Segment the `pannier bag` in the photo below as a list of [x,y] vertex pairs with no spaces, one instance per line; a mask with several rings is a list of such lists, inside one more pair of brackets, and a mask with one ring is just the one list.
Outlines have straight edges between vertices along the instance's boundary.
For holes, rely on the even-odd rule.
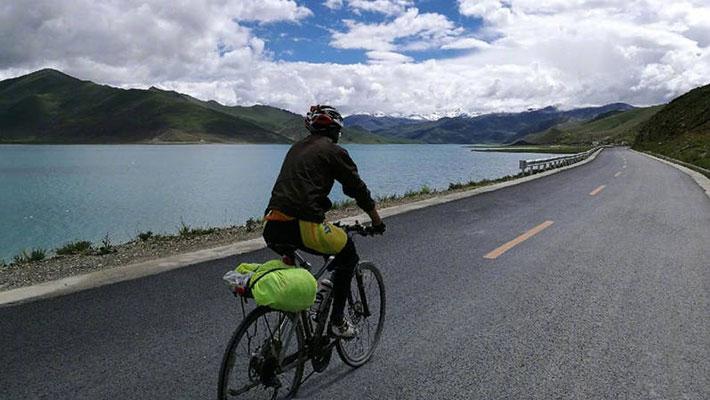
[[237,274],[250,275],[247,282],[246,294],[254,298],[256,303],[261,306],[267,306],[277,310],[292,312],[296,312],[308,309],[314,303],[317,289],[317,282],[311,273],[304,269],[288,265],[279,260],[272,260],[262,264],[252,263],[242,263],[236,269]]

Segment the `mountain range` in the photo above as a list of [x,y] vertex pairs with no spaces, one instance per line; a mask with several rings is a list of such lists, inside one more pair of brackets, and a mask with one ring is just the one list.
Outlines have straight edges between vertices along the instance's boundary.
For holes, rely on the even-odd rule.
[[623,143],[631,145],[636,149],[657,153],[705,168],[710,170],[710,85],[691,90],[668,103],[649,107],[635,107],[622,103],[615,103],[600,107],[581,108],[565,111],[551,107],[519,113],[503,113],[474,116],[463,115],[431,121],[382,116],[355,115],[345,118],[346,124],[360,126],[382,136],[404,138],[431,143],[478,143],[485,144],[512,143],[530,145],[592,145],[596,143]]
[[[0,81],[0,143],[292,143],[308,134],[303,125],[303,116],[267,105],[243,106],[227,106],[214,101],[203,101],[187,95],[154,87],[147,89],[122,89],[78,79],[52,69],[45,69],[19,77]],[[639,149],[652,151],[710,168],[710,85],[693,90],[664,105],[640,108],[622,103],[566,110],[550,107],[516,113],[497,113],[473,116],[461,113],[433,120],[382,115],[352,115],[345,118],[343,143],[367,143],[554,144],[628,143]]]
[[[136,89],[122,89],[80,80],[53,69],[44,69],[21,77],[0,81],[0,143],[188,143],[192,142],[231,143],[290,143],[306,135],[302,116],[274,107],[258,105],[247,107],[223,105],[215,101],[203,101],[184,94],[152,87],[148,90]],[[343,142],[372,143],[388,143],[400,141],[378,136],[359,128],[350,128],[343,131]]]
[[633,143],[641,125],[661,109],[663,105],[658,106],[637,108],[626,111],[615,111],[602,114],[592,119],[568,121],[554,126],[544,131],[527,135],[522,140],[528,143],[539,144],[564,144],[568,145],[577,144],[590,144],[594,142],[607,143]]
[[547,107],[542,109],[516,113],[498,113],[475,116],[464,115],[455,117],[446,117],[433,121],[427,121],[390,117],[383,117],[363,115],[353,115],[345,118],[345,126],[358,126],[381,136],[431,143],[490,144],[512,143],[532,133],[539,132],[563,123],[577,121],[586,121],[608,113],[632,110],[633,106],[622,103],[614,103],[599,107],[591,107],[568,110],[560,110],[554,107]]

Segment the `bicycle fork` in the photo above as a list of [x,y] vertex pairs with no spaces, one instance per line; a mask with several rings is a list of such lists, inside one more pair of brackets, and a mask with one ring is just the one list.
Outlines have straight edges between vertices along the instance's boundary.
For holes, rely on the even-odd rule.
[[[361,312],[363,317],[367,319],[371,315],[367,301],[363,280],[363,275],[361,270],[358,267],[355,272],[355,274],[361,305],[362,303],[362,308]],[[354,298],[353,300],[352,292],[349,292],[349,298],[350,304],[355,305]]]

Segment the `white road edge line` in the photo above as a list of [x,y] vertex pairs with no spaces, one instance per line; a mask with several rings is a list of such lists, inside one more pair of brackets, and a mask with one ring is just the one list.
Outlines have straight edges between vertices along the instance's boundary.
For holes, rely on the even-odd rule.
[[[265,243],[261,237],[228,245],[137,263],[55,280],[33,285],[4,291],[0,291],[0,307],[36,300],[63,295],[106,285],[148,276],[200,263],[229,257],[262,249],[266,247]],[[420,209],[494,191],[532,181],[570,169],[584,165],[594,160],[603,149],[600,149],[587,159],[578,163],[505,182],[462,192],[453,193],[411,203],[380,209],[380,214],[383,218],[401,214]],[[365,213],[356,216],[340,219],[342,223],[351,224],[357,221],[365,221],[369,219]]]
[[704,191],[706,195],[710,198],[710,179],[704,175],[698,172],[686,167],[645,153],[634,150],[630,150],[637,153],[653,159],[666,164],[675,168],[685,173],[691,177]]

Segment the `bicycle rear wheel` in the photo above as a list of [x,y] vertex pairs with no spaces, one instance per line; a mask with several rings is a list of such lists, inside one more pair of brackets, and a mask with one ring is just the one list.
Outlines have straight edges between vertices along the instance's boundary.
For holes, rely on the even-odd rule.
[[269,399],[288,398],[296,393],[303,374],[304,362],[304,333],[298,314],[282,312],[265,307],[259,307],[249,313],[233,334],[225,352],[220,371],[218,394],[218,399]]
[[357,336],[348,340],[341,339],[336,344],[337,350],[340,357],[346,364],[352,367],[358,367],[366,363],[371,357],[379,342],[385,319],[386,302],[384,282],[381,273],[372,263],[366,262],[358,264],[352,280],[346,308],[346,313],[358,332]]

